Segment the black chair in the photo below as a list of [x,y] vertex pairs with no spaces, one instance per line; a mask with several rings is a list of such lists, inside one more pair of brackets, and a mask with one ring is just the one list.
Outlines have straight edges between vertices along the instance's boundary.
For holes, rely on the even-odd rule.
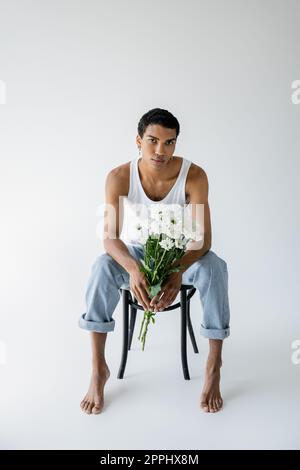
[[[187,347],[186,332],[188,327],[189,334],[195,354],[199,352],[197,346],[190,317],[190,298],[194,295],[196,288],[188,284],[182,284],[180,290],[180,301],[160,311],[159,314],[165,311],[173,310],[176,308],[180,307],[181,313],[181,356],[184,379],[190,380],[187,359]],[[123,311],[123,339],[122,356],[117,378],[123,379],[125,369],[127,360],[128,350],[130,350],[133,336],[137,312],[137,310],[142,310],[144,313],[144,307],[138,304],[137,300],[132,298],[130,287],[125,286],[119,289],[122,297]],[[129,318],[129,305],[130,307],[130,321]]]

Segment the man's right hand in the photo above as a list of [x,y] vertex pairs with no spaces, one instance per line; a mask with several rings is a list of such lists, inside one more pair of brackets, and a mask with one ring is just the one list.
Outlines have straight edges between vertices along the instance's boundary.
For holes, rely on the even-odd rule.
[[149,297],[149,287],[147,279],[144,273],[139,270],[139,266],[129,272],[130,278],[130,289],[136,298],[139,303],[143,306],[144,310],[151,310],[150,304],[151,300]]

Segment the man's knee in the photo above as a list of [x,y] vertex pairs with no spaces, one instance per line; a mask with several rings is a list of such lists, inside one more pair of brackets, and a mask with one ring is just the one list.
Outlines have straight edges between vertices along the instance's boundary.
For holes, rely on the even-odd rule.
[[117,270],[121,267],[112,256],[107,253],[102,253],[104,254],[99,255],[94,263],[92,267],[92,272],[109,272],[114,269],[114,270],[118,269]]
[[227,271],[227,264],[224,259],[220,257],[214,252],[211,250],[195,262],[194,270],[194,275],[195,275],[194,279],[200,276],[201,278],[205,277],[210,278],[213,273],[217,274],[218,273],[223,273]]
[[227,270],[227,265],[226,261],[215,253],[214,251],[210,250],[204,255],[203,260],[204,264],[206,264],[210,266],[210,267],[217,268],[221,267],[223,270]]

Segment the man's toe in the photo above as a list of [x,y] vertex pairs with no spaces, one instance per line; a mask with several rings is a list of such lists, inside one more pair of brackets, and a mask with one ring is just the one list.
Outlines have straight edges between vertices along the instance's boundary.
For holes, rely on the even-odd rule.
[[201,408],[202,406],[203,411],[208,412],[209,412],[209,410],[208,403],[206,401],[202,401],[201,404]]
[[83,399],[80,404],[81,409],[84,409],[85,405],[85,399]]
[[209,403],[209,411],[211,412],[215,412],[215,409],[213,400],[212,399]]
[[88,402],[89,401],[85,400],[82,406],[82,409],[85,413],[86,410],[87,405],[88,407]]
[[102,408],[100,403],[95,403],[92,409],[92,413],[95,414],[99,414],[101,412],[101,408]]
[[218,411],[220,407],[218,401],[218,399],[215,399],[214,402],[214,407],[216,411]]
[[94,404],[92,401],[89,405],[88,409],[88,413],[91,414],[92,412],[93,406],[94,408]]
[[84,410],[87,414],[89,413],[89,409],[90,403],[89,401],[86,401],[85,405]]

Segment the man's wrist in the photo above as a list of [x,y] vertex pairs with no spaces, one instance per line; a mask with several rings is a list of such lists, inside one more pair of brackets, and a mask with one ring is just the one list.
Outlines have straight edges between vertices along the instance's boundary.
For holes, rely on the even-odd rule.
[[140,271],[140,265],[136,259],[132,258],[133,259],[129,259],[127,263],[126,268],[127,271],[130,275],[139,271]]
[[183,274],[192,264],[200,259],[204,255],[208,252],[210,248],[208,247],[204,247],[200,250],[187,250],[180,259],[178,259],[174,262],[172,266],[175,267],[179,265],[183,267],[180,270],[181,274]]

